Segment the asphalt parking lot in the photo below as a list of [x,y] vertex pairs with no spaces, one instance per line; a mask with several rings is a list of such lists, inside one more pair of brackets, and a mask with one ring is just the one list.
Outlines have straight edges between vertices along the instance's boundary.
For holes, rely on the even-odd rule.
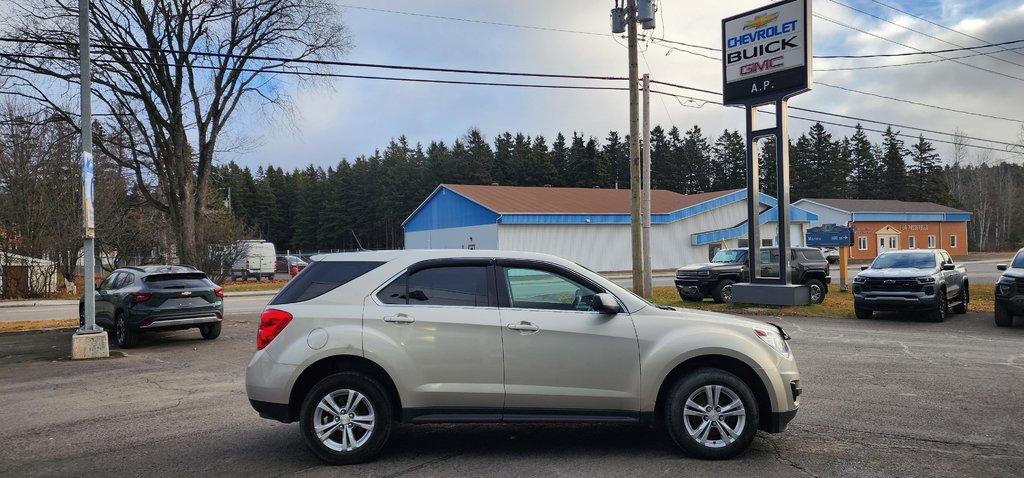
[[784,435],[759,434],[749,451],[729,462],[704,462],[683,457],[657,432],[635,427],[592,425],[438,425],[398,426],[384,455],[373,463],[339,469],[321,465],[303,446],[296,424],[287,425],[261,419],[250,408],[244,392],[244,368],[254,348],[257,313],[229,314],[219,340],[203,341],[195,329],[147,336],[140,348],[120,351],[113,344],[111,358],[91,361],[70,361],[70,329],[0,334],[0,388],[5,403],[0,409],[0,476],[13,476],[432,476],[1019,476],[1024,468],[1024,364],[1024,326],[1019,319],[1013,328],[996,328],[989,314],[954,315],[946,322],[937,324],[910,317],[887,315],[875,320],[799,318],[772,318],[792,335],[804,389],[801,411]]

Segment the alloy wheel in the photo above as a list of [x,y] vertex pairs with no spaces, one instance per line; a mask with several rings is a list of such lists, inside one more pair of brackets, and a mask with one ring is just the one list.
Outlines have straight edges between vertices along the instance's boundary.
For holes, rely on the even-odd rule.
[[373,433],[376,419],[373,405],[365,395],[357,391],[349,389],[340,389],[326,395],[319,402],[312,416],[312,424],[318,439],[328,448],[335,451],[350,452],[360,448],[369,441]]
[[694,390],[687,399],[684,406],[684,422],[686,430],[690,437],[700,445],[711,448],[722,448],[736,441],[743,432],[746,425],[746,410],[741,399],[734,391],[724,385],[705,385]]

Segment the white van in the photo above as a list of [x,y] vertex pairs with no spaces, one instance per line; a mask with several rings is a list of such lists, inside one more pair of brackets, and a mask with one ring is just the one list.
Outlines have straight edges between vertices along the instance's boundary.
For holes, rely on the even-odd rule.
[[246,240],[238,243],[239,251],[238,259],[233,263],[231,274],[232,280],[247,280],[251,277],[255,277],[258,281],[262,278],[273,279],[275,271],[276,250],[274,244],[263,240]]

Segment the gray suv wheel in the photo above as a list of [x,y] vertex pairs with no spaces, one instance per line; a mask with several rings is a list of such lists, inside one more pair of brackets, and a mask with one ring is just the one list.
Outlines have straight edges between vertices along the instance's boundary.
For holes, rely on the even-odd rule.
[[378,455],[389,437],[392,425],[392,406],[387,396],[373,379],[357,373],[341,372],[327,377],[317,383],[307,395],[301,409],[300,422],[301,433],[308,447],[321,459],[332,464],[354,464],[371,460]]

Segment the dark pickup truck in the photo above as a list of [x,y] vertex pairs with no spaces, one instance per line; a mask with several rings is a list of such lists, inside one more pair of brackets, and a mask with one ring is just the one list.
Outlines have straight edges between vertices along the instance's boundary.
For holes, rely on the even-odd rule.
[[1013,317],[1024,315],[1024,249],[1020,249],[1010,264],[1001,264],[997,265],[998,270],[1004,271],[996,285],[995,292],[995,322],[998,327],[1006,327],[1012,325]]
[[[676,288],[683,300],[698,301],[710,296],[717,303],[732,302],[732,284],[740,282],[748,282],[750,277],[748,269],[747,249],[724,249],[717,252],[709,263],[687,265],[677,270],[675,281]],[[811,303],[821,303],[828,291],[829,277],[829,264],[819,249],[806,247],[792,247],[790,269],[792,283],[807,285],[810,289]],[[778,277],[779,248],[775,247],[761,248],[760,268],[762,277]]]

